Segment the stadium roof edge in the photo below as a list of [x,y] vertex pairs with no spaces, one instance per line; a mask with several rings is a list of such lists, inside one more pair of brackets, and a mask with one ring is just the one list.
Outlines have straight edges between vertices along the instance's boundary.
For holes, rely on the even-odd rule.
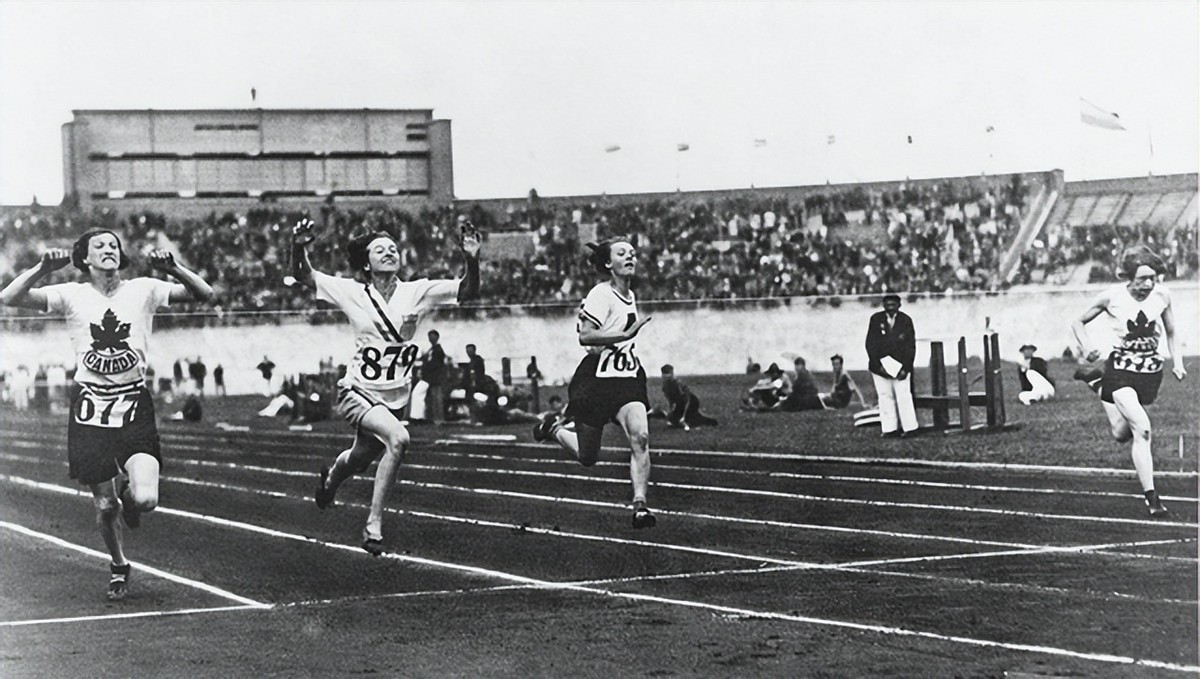
[[228,107],[226,108],[140,108],[116,109],[72,109],[73,115],[86,114],[138,113],[152,112],[165,113],[255,112],[274,113],[351,113],[374,112],[390,113],[403,112],[419,112],[432,114],[433,108],[373,108],[369,107],[355,108],[294,108]]

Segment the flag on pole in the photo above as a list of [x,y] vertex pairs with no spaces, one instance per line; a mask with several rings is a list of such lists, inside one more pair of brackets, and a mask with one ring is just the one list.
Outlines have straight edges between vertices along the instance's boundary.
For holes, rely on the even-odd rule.
[[831,134],[827,136],[827,145],[831,145],[835,144],[836,140],[836,136]]
[[685,143],[677,143],[677,151],[680,152],[688,151],[690,148],[689,144]]
[[758,138],[753,140],[754,146],[757,147],[765,147],[767,144],[767,140],[763,138]]
[[1111,130],[1124,131],[1126,128],[1122,125],[1118,113],[1107,111],[1080,97],[1081,121],[1086,124],[1093,126]]
[[609,144],[604,147],[604,153],[612,153],[621,150],[621,146],[614,144]]

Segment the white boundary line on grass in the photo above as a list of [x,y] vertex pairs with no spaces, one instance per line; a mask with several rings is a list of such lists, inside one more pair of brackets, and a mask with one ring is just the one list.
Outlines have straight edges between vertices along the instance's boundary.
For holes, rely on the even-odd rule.
[[[393,553],[385,552],[383,558],[499,579],[541,589],[570,591],[628,600],[710,611],[727,615],[759,619],[767,619],[922,639],[978,647],[1003,649],[1115,664],[1138,666],[1196,674],[1200,667],[1118,655],[1076,651],[1061,648],[966,637],[888,626],[748,609],[690,600],[546,581],[505,572]],[[181,510],[168,510],[164,512],[251,532],[353,552],[360,552],[359,548],[325,541],[255,525]],[[28,480],[21,480],[27,485],[72,494],[83,494],[69,488]],[[6,481],[18,478],[5,476]]]
[[[141,572],[147,573],[179,584],[194,588],[249,607],[265,608],[269,605],[233,593],[223,589],[181,576],[138,562],[130,561],[131,565]],[[0,520],[0,527],[48,542],[58,546],[90,556],[105,559],[111,558],[108,554],[44,533],[11,522]],[[51,484],[42,484],[38,483],[39,488],[72,495],[88,495],[81,491]],[[15,477],[7,477],[11,480]]]
[[221,607],[181,609],[165,611],[152,611],[127,613],[29,620],[0,622],[0,627],[14,627],[68,623],[103,621],[123,619],[170,617],[209,613],[249,610],[265,610],[263,606],[257,605],[238,605]]

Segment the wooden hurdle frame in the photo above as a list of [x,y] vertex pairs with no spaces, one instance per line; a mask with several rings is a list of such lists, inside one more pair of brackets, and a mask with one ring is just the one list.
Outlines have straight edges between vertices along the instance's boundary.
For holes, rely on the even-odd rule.
[[[957,394],[949,395],[946,375],[944,349],[942,341],[931,341],[930,366],[931,395],[913,395],[914,407],[933,410],[933,428],[939,430],[959,429],[965,431],[984,429],[991,431],[1003,429],[1007,424],[1004,400],[1002,370],[998,333],[991,332],[983,336],[984,360],[983,372],[984,388],[982,392],[969,392],[968,362],[965,337],[960,337],[957,344],[958,357]],[[972,427],[970,409],[973,406],[986,408],[986,424]],[[950,421],[950,410],[957,406],[959,417],[957,424]]]

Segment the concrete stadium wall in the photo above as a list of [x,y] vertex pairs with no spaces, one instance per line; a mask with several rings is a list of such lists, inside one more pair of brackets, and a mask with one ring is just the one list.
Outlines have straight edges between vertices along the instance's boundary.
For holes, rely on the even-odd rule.
[[[638,343],[638,353],[651,376],[668,361],[682,374],[742,374],[749,357],[764,366],[772,362],[789,362],[788,355],[804,355],[813,369],[826,370],[828,356],[841,352],[849,369],[866,369],[864,338],[868,316],[877,309],[877,298],[797,298],[756,303],[644,304],[643,312],[653,316]],[[948,361],[952,364],[957,337],[967,335],[969,354],[979,357],[986,322],[1000,333],[1003,359],[1016,359],[1020,344],[1035,343],[1044,357],[1056,356],[1073,343],[1069,327],[1100,288],[975,294],[936,298],[922,297],[905,301],[904,308],[914,319],[919,340],[917,365],[928,362],[928,340],[946,340]],[[152,337],[151,363],[159,376],[169,376],[174,359],[201,356],[210,370],[223,363],[230,394],[261,391],[262,382],[254,367],[266,354],[277,364],[279,375],[315,371],[319,360],[332,355],[339,363],[348,361],[353,341],[346,325],[310,325],[301,321],[286,324],[159,331]],[[542,372],[552,383],[568,379],[582,355],[575,336],[575,306],[438,311],[421,321],[417,336],[423,349],[427,330],[437,328],[452,360],[463,360],[465,343],[476,343],[491,375],[500,376],[500,356],[513,357],[513,374],[522,376],[530,355],[536,356]],[[11,370],[20,364],[65,363],[72,357],[64,325],[55,321],[39,332],[2,334],[0,369]],[[1195,282],[1171,283],[1178,333],[1184,355],[1195,355],[1200,344],[1200,286]],[[1106,328],[1093,327],[1096,338],[1112,337]]]

